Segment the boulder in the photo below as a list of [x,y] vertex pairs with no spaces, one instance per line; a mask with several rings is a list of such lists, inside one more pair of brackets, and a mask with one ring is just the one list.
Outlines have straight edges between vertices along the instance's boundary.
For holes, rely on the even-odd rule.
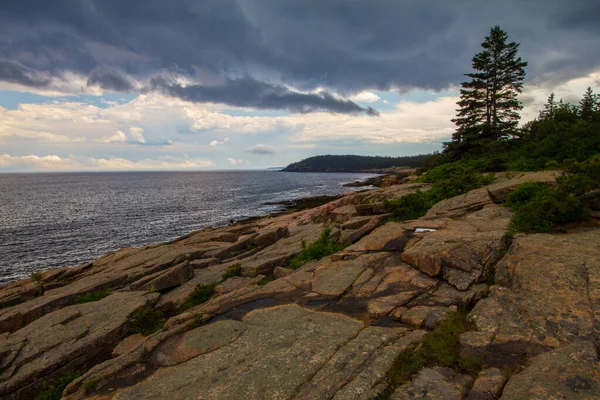
[[189,261],[184,261],[186,262],[177,265],[165,271],[160,273],[160,275],[139,287],[139,290],[154,291],[161,291],[179,286],[185,283],[194,277],[194,268],[191,266]]
[[502,400],[520,400],[524,399],[537,400],[555,399],[584,400],[598,398],[600,391],[600,364],[597,349],[592,341],[577,341],[565,347],[542,354],[532,359],[529,366],[523,371],[512,376],[506,385],[502,393]]
[[412,232],[404,230],[399,223],[390,222],[379,227],[356,243],[348,247],[344,251],[345,253],[352,252],[387,251],[402,251],[409,240]]
[[35,393],[41,389],[43,380],[51,381],[66,373],[83,367],[89,363],[109,358],[116,344],[127,334],[129,318],[137,309],[153,303],[159,295],[139,292],[118,292],[110,295],[99,301],[66,307],[48,314],[17,331],[0,338],[0,352],[3,356],[0,366],[0,397],[7,399],[26,399],[35,397]]
[[295,272],[294,271],[294,270],[289,268],[277,267],[273,270],[273,275],[275,279],[282,278],[282,277],[287,276]]
[[285,238],[289,237],[289,229],[286,227],[277,227],[260,234],[254,239],[254,244],[260,248],[272,245],[279,240]]

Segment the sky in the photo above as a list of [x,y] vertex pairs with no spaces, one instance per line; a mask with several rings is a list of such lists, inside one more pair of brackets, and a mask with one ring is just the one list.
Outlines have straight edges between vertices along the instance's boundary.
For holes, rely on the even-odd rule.
[[0,172],[31,171],[166,170],[254,169],[281,166],[321,153],[400,156],[437,152],[451,136],[460,84],[471,69],[471,60],[492,26],[499,25],[508,32],[509,40],[520,43],[519,55],[528,63],[521,123],[535,118],[551,91],[566,101],[577,102],[588,86],[600,92],[600,3],[596,0],[511,0],[497,1],[475,0],[326,0],[3,0],[0,4]]

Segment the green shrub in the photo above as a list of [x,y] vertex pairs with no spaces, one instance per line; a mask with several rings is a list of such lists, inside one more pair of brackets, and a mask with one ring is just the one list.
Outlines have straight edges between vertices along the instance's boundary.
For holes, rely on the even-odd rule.
[[315,259],[319,259],[337,252],[343,249],[345,247],[334,242],[331,238],[331,228],[327,227],[323,231],[317,240],[309,245],[308,246],[304,240],[302,244],[303,248],[301,253],[291,259],[289,263],[290,268],[296,269],[308,262]]
[[424,339],[419,347],[406,349],[399,354],[387,375],[387,380],[389,385],[388,390],[381,398],[387,398],[395,388],[407,382],[421,369],[427,367],[440,366],[452,368],[456,370],[474,375],[482,368],[482,360],[460,356],[459,334],[475,329],[475,325],[468,317],[466,311],[458,311],[450,314],[432,331]]
[[214,290],[218,283],[214,282],[206,285],[201,284],[197,285],[185,302],[180,306],[180,311],[183,311],[197,305],[202,304],[209,300],[212,295],[214,294]]
[[240,263],[229,266],[228,268],[222,275],[222,281],[224,281],[231,277],[240,276],[242,271],[242,268]]
[[513,211],[516,211],[524,205],[530,202],[537,196],[542,193],[548,192],[549,186],[546,184],[539,182],[528,182],[520,185],[512,192],[507,195],[506,200],[504,205],[509,208]]
[[399,199],[394,201],[384,201],[385,207],[392,211],[392,220],[401,221],[420,218],[434,205],[440,201],[465,193],[469,191],[490,183],[496,178],[491,174],[483,175],[478,173],[474,168],[466,166],[460,163],[446,164],[434,168],[418,179],[423,182],[432,183],[432,187],[428,190],[424,192],[420,191],[406,195]]
[[78,295],[75,300],[76,304],[81,304],[85,303],[98,301],[110,295],[111,294],[111,290],[112,289],[108,288],[102,291],[90,292],[82,295]]
[[130,319],[131,329],[131,333],[138,333],[147,336],[159,330],[164,324],[165,320],[162,311],[148,306],[144,306],[137,310]]
[[505,206],[509,207],[513,212],[510,224],[511,232],[552,232],[556,224],[586,220],[589,212],[581,198],[585,193],[600,186],[600,157],[595,157],[585,162],[581,163],[574,162],[571,166],[571,173],[559,179],[557,187],[551,187],[545,184],[532,182],[523,184],[507,196]]
[[58,400],[62,398],[62,393],[66,387],[69,383],[83,375],[85,371],[83,370],[81,371],[73,371],[66,374],[57,379],[53,384],[48,384],[45,380],[42,385],[42,389],[35,398],[35,400]]
[[266,285],[268,283],[273,281],[274,279],[274,277],[270,276],[265,276],[265,277],[261,279],[261,280],[257,282],[257,285],[261,285],[259,286]]
[[397,221],[403,221],[413,219],[417,219],[424,215],[437,201],[430,195],[425,192],[418,191],[417,192],[406,195],[395,201],[389,201],[385,200],[384,204],[387,209],[392,210],[392,218]]
[[37,284],[41,284],[42,279],[43,275],[42,272],[36,271],[38,272],[35,272],[31,273],[31,279],[37,283]]

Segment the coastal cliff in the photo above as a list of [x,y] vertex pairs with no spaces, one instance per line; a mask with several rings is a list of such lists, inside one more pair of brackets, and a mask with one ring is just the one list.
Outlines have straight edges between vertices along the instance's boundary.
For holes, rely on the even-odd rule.
[[[497,174],[494,183],[436,203],[421,219],[393,222],[388,204],[411,193],[428,191],[430,184],[412,182],[346,195],[319,207],[193,233],[170,243],[118,250],[85,265],[51,270],[29,279],[0,286],[0,399],[31,399],[54,392],[66,399],[401,399],[424,398],[463,399],[593,399],[600,393],[600,369],[597,337],[600,333],[600,227],[596,213],[586,222],[561,226],[561,233],[510,234],[511,211],[502,205],[507,195],[524,182],[535,181],[554,184],[559,172]],[[332,254],[310,260],[313,243],[322,243]]]

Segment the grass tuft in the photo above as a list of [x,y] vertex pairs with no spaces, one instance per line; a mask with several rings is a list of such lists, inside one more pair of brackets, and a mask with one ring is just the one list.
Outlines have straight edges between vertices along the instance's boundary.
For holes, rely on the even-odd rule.
[[181,312],[186,310],[197,305],[202,304],[209,300],[212,295],[214,294],[214,290],[218,283],[214,282],[209,284],[203,285],[201,284],[197,285],[185,302],[180,306],[179,311]]
[[458,311],[450,314],[432,331],[427,335],[419,346],[407,349],[399,354],[387,375],[388,391],[381,396],[382,399],[388,398],[394,389],[407,382],[422,368],[437,366],[449,367],[465,373],[475,374],[482,368],[482,360],[460,357],[459,334],[475,329],[474,323],[468,317],[466,311]]
[[85,370],[79,371],[72,371],[60,377],[56,381],[49,385],[45,380],[42,385],[42,389],[35,398],[35,400],[58,400],[62,397],[62,393],[66,387],[70,383],[84,374]]
[[273,276],[265,276],[265,277],[261,279],[261,280],[257,282],[257,285],[261,285],[259,286],[265,285],[275,280]]
[[155,309],[149,306],[144,306],[137,310],[130,319],[131,327],[131,333],[138,333],[147,336],[161,329],[164,324],[165,319],[161,310]]
[[102,291],[90,292],[82,295],[78,295],[75,300],[76,304],[83,304],[85,303],[98,301],[110,295],[111,294],[111,290],[112,289],[108,288]]
[[221,278],[223,282],[229,278],[242,275],[241,274],[242,270],[241,264],[237,263],[228,267],[228,269],[223,273]]

